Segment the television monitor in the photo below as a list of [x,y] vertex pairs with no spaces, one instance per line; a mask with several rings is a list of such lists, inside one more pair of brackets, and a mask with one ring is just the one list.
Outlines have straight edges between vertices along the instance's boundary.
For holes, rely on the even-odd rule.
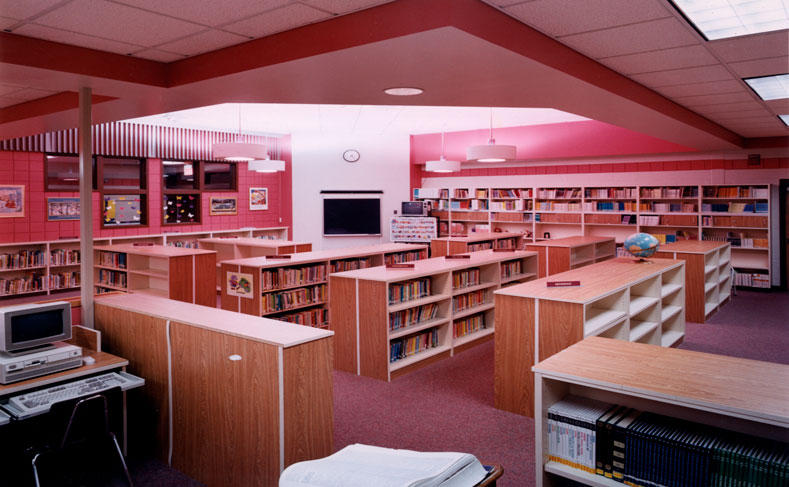
[[55,342],[70,339],[72,335],[71,320],[71,308],[70,303],[62,301],[42,304],[25,304],[0,308],[0,324],[2,328],[0,334],[0,351],[8,353],[21,353],[43,348]]
[[323,236],[381,236],[381,205],[380,198],[376,197],[370,198],[345,196],[341,197],[324,198],[323,209]]
[[428,212],[427,206],[424,202],[420,201],[404,201],[401,205],[401,216],[427,216]]

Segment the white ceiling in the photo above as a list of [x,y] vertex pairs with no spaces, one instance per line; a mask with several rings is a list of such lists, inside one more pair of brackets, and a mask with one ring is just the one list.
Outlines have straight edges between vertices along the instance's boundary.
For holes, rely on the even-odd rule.
[[238,131],[240,122],[241,132],[249,134],[289,134],[352,135],[417,134],[471,130],[489,126],[492,114],[493,127],[510,127],[589,120],[583,117],[551,109],[509,108],[449,107],[345,105],[274,104],[223,104],[127,120],[134,123],[211,130]]

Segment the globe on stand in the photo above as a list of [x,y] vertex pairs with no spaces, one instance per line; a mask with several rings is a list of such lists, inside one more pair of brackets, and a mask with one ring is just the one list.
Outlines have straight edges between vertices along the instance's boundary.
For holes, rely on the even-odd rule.
[[624,242],[624,249],[632,255],[642,262],[650,262],[645,259],[647,258],[652,257],[661,245],[657,238],[650,234],[644,233],[636,233],[627,237]]

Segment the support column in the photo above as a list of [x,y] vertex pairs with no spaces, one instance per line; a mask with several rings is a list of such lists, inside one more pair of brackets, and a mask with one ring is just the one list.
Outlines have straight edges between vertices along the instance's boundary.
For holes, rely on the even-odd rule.
[[78,130],[79,152],[80,188],[80,245],[81,263],[80,267],[81,295],[81,318],[83,326],[94,329],[93,310],[94,282],[93,275],[93,239],[92,184],[93,178],[91,126],[92,88],[82,87],[79,93],[79,121]]

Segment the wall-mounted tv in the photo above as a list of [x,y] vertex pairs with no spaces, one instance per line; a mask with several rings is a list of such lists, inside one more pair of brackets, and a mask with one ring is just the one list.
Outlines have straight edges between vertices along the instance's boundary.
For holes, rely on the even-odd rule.
[[349,192],[336,193],[330,192],[323,192],[323,236],[381,236],[381,191],[353,193]]

